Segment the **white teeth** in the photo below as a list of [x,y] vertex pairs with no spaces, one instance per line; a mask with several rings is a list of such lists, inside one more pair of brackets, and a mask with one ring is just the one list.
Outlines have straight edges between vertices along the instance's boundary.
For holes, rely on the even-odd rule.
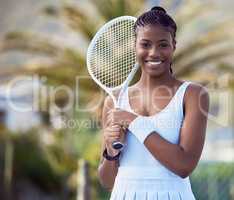
[[154,65],[158,65],[162,63],[161,61],[148,61],[148,63]]

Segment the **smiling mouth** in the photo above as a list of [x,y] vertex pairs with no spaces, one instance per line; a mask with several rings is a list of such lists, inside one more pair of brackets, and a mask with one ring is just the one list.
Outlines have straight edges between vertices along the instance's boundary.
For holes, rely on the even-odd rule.
[[157,61],[146,61],[146,64],[151,68],[155,68],[159,66],[163,61],[159,61],[161,60]]
[[162,63],[162,61],[146,61],[146,63],[153,65],[158,65]]

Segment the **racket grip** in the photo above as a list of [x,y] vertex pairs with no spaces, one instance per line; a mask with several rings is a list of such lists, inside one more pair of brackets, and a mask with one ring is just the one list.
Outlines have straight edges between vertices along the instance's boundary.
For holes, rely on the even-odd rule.
[[122,142],[116,141],[112,143],[112,147],[115,149],[120,150],[124,147],[124,144],[120,143]]

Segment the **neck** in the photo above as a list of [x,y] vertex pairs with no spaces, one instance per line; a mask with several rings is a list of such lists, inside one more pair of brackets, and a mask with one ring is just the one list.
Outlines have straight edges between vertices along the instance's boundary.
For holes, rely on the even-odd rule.
[[137,85],[142,88],[151,90],[157,87],[164,86],[168,86],[172,85],[172,84],[176,79],[170,74],[166,74],[162,76],[158,77],[153,77],[143,73],[142,72],[141,77]]

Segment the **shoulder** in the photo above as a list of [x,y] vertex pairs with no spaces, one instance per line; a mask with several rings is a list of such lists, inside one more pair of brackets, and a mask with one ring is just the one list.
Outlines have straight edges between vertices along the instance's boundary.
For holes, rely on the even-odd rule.
[[209,97],[208,93],[207,88],[206,88],[200,84],[191,82],[188,86],[188,88],[186,90],[185,94],[185,98],[195,98],[193,97],[200,98],[202,96],[206,98],[210,98]]
[[187,107],[191,107],[193,106],[198,107],[208,108],[209,104],[209,96],[207,88],[197,83],[193,83],[193,82],[189,84],[185,92],[184,101],[185,106]]

